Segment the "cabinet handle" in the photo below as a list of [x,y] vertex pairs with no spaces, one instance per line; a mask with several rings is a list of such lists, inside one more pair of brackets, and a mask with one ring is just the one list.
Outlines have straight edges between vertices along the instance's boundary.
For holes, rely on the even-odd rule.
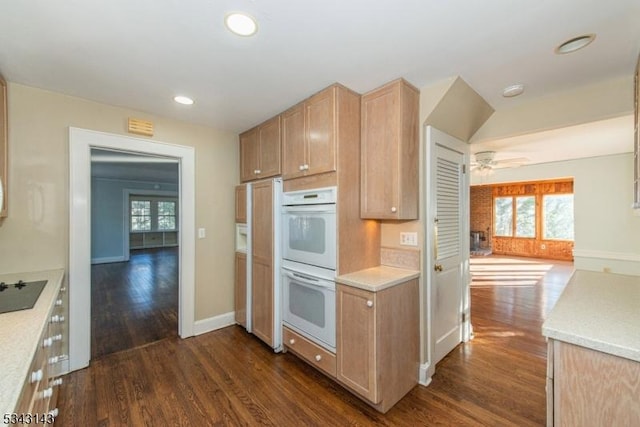
[[259,169],[255,169],[254,172],[255,175],[257,175],[261,173],[261,170]]
[[61,287],[59,291],[61,293],[66,292],[66,287]]
[[294,345],[295,343],[295,339],[291,338],[289,341],[290,346],[291,345]]
[[57,306],[61,306],[63,305],[63,301],[62,299],[58,299],[57,301],[56,299],[55,305]]
[[319,362],[322,360],[322,356],[320,355],[316,355],[315,358],[316,361]]
[[53,344],[53,340],[50,336],[49,338],[45,338],[43,341],[43,347],[49,347]]
[[299,165],[299,171],[303,171],[304,169],[304,165]]
[[31,375],[31,383],[34,383],[42,380],[43,376],[43,373],[42,369],[38,369],[37,371],[33,371]]
[[43,399],[45,399],[50,397],[53,395],[53,391],[52,387],[48,387],[47,389],[43,390]]
[[396,213],[397,212],[397,208],[394,206],[395,207],[391,207],[391,211],[392,213]]
[[51,383],[50,383],[52,387],[61,386],[63,383],[63,379],[61,378],[57,378],[53,380],[52,379]]
[[59,415],[59,410],[58,408],[54,408],[47,413],[55,418]]
[[309,170],[309,165],[307,164],[304,165],[304,170]]
[[373,307],[373,301],[371,300],[367,300],[366,304],[368,308],[369,307]]

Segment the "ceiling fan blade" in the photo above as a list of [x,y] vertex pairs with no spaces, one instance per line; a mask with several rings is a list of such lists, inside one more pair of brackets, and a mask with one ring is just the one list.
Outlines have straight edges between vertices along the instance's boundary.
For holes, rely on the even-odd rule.
[[520,157],[522,158],[511,158],[507,159],[495,160],[492,163],[495,165],[510,164],[517,164],[521,165],[525,164],[529,162],[529,158]]

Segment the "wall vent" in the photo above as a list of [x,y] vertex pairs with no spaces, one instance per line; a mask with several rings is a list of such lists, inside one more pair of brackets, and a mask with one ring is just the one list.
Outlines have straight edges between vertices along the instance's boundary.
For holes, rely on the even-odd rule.
[[151,121],[141,120],[142,119],[128,118],[128,132],[131,133],[147,136],[153,136],[153,124]]

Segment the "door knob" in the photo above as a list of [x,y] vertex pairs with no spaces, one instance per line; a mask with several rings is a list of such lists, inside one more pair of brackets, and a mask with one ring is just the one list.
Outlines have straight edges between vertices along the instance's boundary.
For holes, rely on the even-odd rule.
[[440,264],[435,264],[434,266],[434,270],[437,272],[442,272],[443,270],[443,266]]

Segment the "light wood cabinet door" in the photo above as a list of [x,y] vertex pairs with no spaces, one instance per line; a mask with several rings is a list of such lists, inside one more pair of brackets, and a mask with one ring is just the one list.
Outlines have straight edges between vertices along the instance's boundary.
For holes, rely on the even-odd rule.
[[419,91],[400,78],[361,97],[361,217],[371,219],[400,219],[405,220],[418,218],[418,185],[419,181],[418,166],[419,159],[418,130]]
[[246,209],[246,184],[236,186],[235,191],[235,222],[237,223],[246,224],[247,220]]
[[338,285],[336,295],[337,319],[337,378],[351,389],[373,403],[379,403],[377,388],[376,347],[375,325],[377,307],[375,294],[359,289],[346,286]]
[[306,175],[311,175],[334,171],[336,170],[336,93],[337,89],[335,85],[313,96],[305,102],[305,130],[306,152],[306,160],[304,167]]
[[254,128],[241,134],[239,138],[240,164],[240,178],[241,182],[245,182],[253,180],[257,178],[258,164],[259,160],[258,129]]
[[276,116],[260,125],[241,134],[239,138],[240,150],[240,182],[244,182],[281,175],[281,120],[280,116]]
[[281,117],[278,115],[260,125],[258,129],[259,153],[259,162],[257,168],[258,172],[257,177],[262,178],[277,176],[281,174]]
[[237,323],[246,328],[246,299],[247,295],[246,292],[247,288],[246,275],[247,259],[246,254],[238,252],[235,255],[235,272],[234,295],[234,299],[235,319]]
[[6,82],[0,74],[0,181],[2,188],[2,207],[0,210],[0,217],[7,217],[8,209],[8,186],[7,182],[8,172],[8,158],[7,154],[8,142],[8,123],[7,119],[8,115],[7,110],[7,87]]
[[274,346],[273,313],[274,308],[273,301],[273,214],[273,180],[255,183],[252,188],[252,207],[256,215],[252,215],[252,225],[251,230],[252,238],[252,332],[269,345]]
[[282,147],[283,167],[282,174],[284,180],[294,178],[305,175],[302,167],[305,163],[305,149],[304,104],[300,103],[282,114]]

